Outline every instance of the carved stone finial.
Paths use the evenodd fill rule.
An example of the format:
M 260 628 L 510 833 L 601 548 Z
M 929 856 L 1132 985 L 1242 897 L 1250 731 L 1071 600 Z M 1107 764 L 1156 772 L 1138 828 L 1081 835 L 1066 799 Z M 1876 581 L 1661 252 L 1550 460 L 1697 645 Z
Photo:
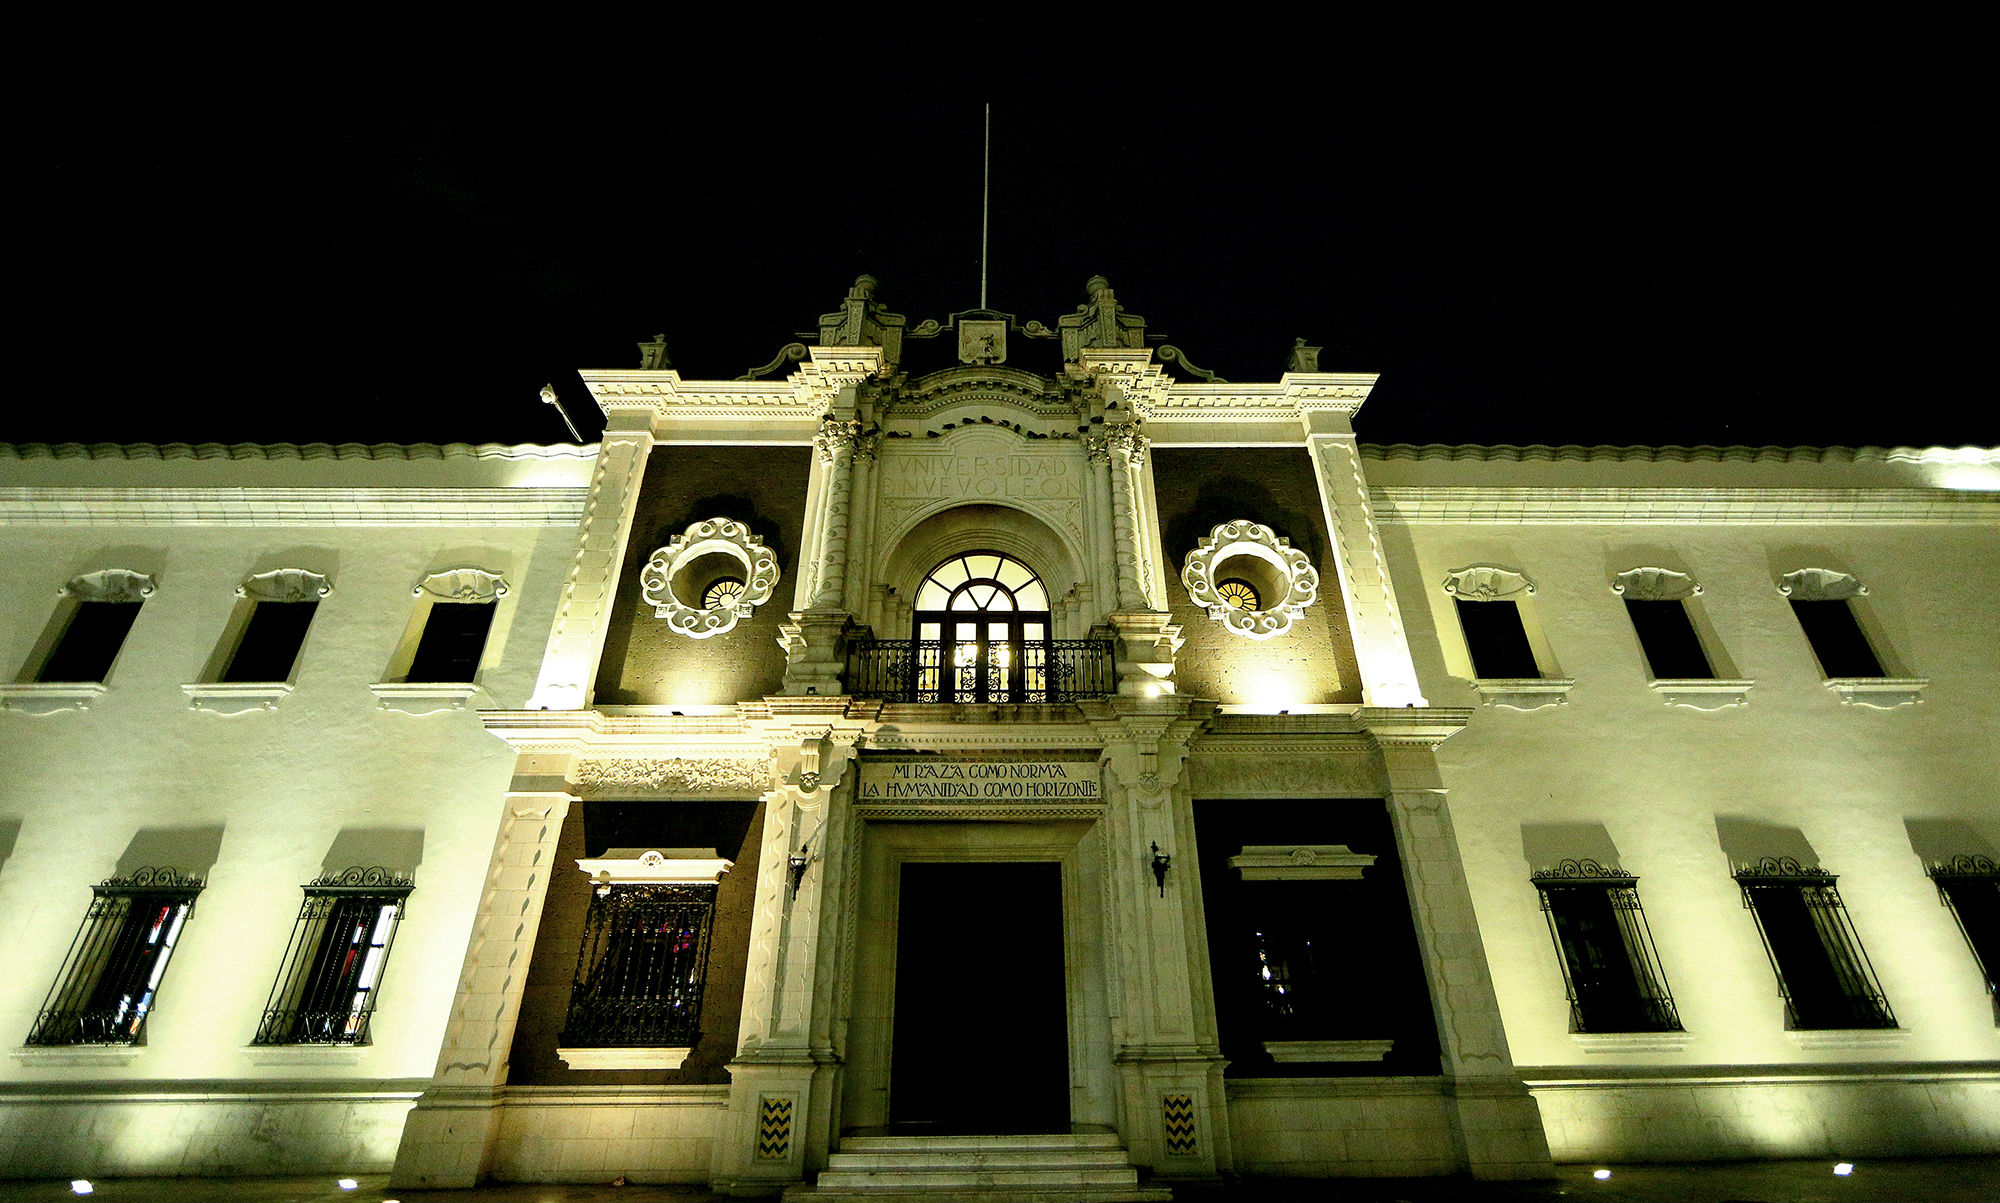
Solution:
M 666 350 L 665 333 L 654 335 L 653 341 L 637 343 L 641 358 L 640 369 L 645 370 L 663 370 L 671 367 Z
M 1140 348 L 1144 346 L 1144 318 L 1124 312 L 1108 282 L 1103 276 L 1093 276 L 1084 284 L 1091 301 L 1079 306 L 1076 314 L 1063 316 L 1058 321 L 1066 360 L 1075 361 L 1083 348 Z
M 1318 346 L 1308 346 L 1303 338 L 1297 338 L 1290 351 L 1285 369 L 1288 372 L 1319 372 L 1318 357 L 1323 348 Z
M 863 275 L 858 277 L 837 311 L 821 316 L 819 320 L 819 345 L 825 347 L 880 346 L 884 349 L 887 365 L 892 366 L 900 362 L 900 347 L 907 318 L 887 312 L 886 306 L 873 299 L 879 282 L 872 276 Z

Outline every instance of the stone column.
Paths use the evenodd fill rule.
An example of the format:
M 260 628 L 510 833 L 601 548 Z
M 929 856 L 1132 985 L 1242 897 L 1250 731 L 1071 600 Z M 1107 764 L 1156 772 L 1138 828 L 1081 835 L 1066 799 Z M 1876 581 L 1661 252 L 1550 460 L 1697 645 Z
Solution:
M 825 420 L 815 438 L 817 453 L 828 471 L 826 502 L 815 557 L 817 583 L 811 605 L 814 610 L 842 610 L 844 603 L 852 487 L 852 464 L 860 423 L 850 420 Z
M 730 1104 L 716 1137 L 712 1165 L 712 1188 L 728 1194 L 769 1195 L 825 1163 L 839 1081 L 827 1023 L 814 1003 L 826 996 L 820 970 L 824 910 L 833 900 L 832 874 L 845 869 L 852 785 L 839 781 L 854 751 L 822 735 L 778 748 L 781 784 L 765 795 L 766 807 L 737 1052 L 730 1064 Z M 794 875 L 793 858 L 802 858 L 804 867 Z
M 1106 894 L 1114 1057 L 1122 1090 L 1123 1135 L 1134 1159 L 1162 1177 L 1209 1178 L 1232 1163 L 1222 1077 L 1224 1066 L 1214 1029 L 1190 796 L 1181 779 L 1189 740 L 1203 725 L 1177 697 L 1145 701 L 1120 697 L 1081 704 L 1104 743 Z M 1154 871 L 1155 850 L 1168 860 L 1164 880 Z
M 522 756 L 508 794 L 446 1032 L 431 1083 L 408 1116 L 391 1179 L 398 1188 L 470 1188 L 487 1173 L 498 1126 L 498 1094 L 504 1084 L 522 998 L 562 824 L 575 797 L 563 783 L 563 758 Z
M 1116 609 L 1121 612 L 1137 612 L 1153 609 L 1143 578 L 1146 557 L 1142 545 L 1145 535 L 1139 528 L 1135 489 L 1137 473 L 1135 467 L 1144 460 L 1150 441 L 1131 424 L 1107 427 L 1105 438 L 1110 464 L 1111 501 L 1114 556 L 1116 567 Z
M 653 442 L 649 415 L 617 410 L 602 437 L 574 555 L 528 709 L 563 710 L 584 708 L 590 704 L 608 621 L 622 569 L 633 516 Z
M 827 418 L 814 438 L 823 471 L 824 500 L 805 559 L 814 580 L 808 609 L 790 613 L 778 639 L 788 658 L 783 693 L 795 696 L 836 696 L 841 693 L 846 653 L 846 634 L 852 621 L 845 604 L 852 482 L 852 461 L 860 424 L 856 420 Z
M 1436 747 L 1465 724 L 1468 710 L 1362 709 L 1357 717 L 1374 738 L 1383 758 L 1390 787 L 1390 809 L 1439 1034 L 1444 1073 L 1452 1082 L 1457 1133 L 1468 1170 L 1477 1178 L 1548 1178 L 1554 1171 L 1538 1107 L 1511 1060 L 1436 757 Z
M 1313 408 L 1310 399 L 1300 403 L 1307 425 L 1307 440 L 1319 485 L 1324 514 L 1334 541 L 1339 579 L 1367 705 L 1387 707 L 1426 706 L 1421 692 L 1362 470 L 1358 446 L 1349 417 L 1358 401 L 1332 408 Z M 1287 387 L 1294 386 L 1294 377 L 1287 375 Z

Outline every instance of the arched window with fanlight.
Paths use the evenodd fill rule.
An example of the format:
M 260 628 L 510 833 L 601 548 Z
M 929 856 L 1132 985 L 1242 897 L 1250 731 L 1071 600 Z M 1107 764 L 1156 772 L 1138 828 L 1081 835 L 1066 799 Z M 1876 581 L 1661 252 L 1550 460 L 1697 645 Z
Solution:
M 914 608 L 915 669 L 914 700 L 954 702 L 1049 701 L 1049 647 L 1052 633 L 1047 589 L 1033 571 L 1020 561 L 996 552 L 973 552 L 950 557 L 931 571 L 917 591 Z

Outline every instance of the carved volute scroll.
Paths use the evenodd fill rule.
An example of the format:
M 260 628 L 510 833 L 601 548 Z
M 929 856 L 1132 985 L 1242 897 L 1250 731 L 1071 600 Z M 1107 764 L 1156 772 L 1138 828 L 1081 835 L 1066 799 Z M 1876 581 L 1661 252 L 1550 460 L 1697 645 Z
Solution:
M 1245 518 L 1217 525 L 1184 560 L 1182 581 L 1190 598 L 1232 634 L 1255 640 L 1270 639 L 1285 632 L 1318 599 L 1319 577 L 1306 555 L 1268 527 Z
M 1442 583 L 1445 592 L 1455 597 L 1476 601 L 1495 601 L 1521 594 L 1533 595 L 1537 587 L 1524 575 L 1515 571 L 1491 565 L 1474 565 L 1449 572 Z
M 1868 590 L 1853 575 L 1834 570 L 1814 567 L 1801 569 L 1781 576 L 1778 591 L 1793 601 L 1825 601 L 1844 600 L 1868 594 Z
M 125 569 L 105 569 L 99 571 L 74 577 L 58 590 L 61 595 L 83 601 L 126 603 L 141 602 L 155 592 L 158 584 L 152 576 Z
M 509 587 L 501 575 L 470 567 L 462 567 L 429 574 L 412 589 L 413 597 L 428 594 L 441 600 L 459 602 L 493 602 L 509 594 Z
M 769 600 L 781 573 L 775 555 L 743 524 L 719 517 L 693 523 L 669 544 L 653 552 L 641 574 L 642 596 L 668 624 L 670 630 L 698 640 L 727 632 Z M 711 593 L 709 582 L 692 580 L 687 570 L 701 559 L 719 555 L 735 561 L 740 566 L 742 589 L 729 596 L 714 595 L 712 607 L 703 607 L 704 595 Z
M 1633 601 L 1675 601 L 1701 595 L 1703 587 L 1690 576 L 1668 569 L 1653 567 L 1640 567 L 1616 574 L 1611 587 L 1613 592 Z
M 325 576 L 302 569 L 284 568 L 250 576 L 238 587 L 237 596 L 261 602 L 292 602 L 315 601 L 330 594 L 331 584 Z

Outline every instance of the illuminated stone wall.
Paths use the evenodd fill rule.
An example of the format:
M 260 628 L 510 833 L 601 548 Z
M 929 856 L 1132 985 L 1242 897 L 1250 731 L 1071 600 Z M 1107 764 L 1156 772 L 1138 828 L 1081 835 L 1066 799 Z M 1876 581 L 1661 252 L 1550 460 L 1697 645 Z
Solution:
M 0 662 L 8 679 L 31 669 L 65 579 L 109 566 L 147 572 L 157 579 L 110 673 L 106 691 L 81 711 L 0 713 L 0 832 L 0 965 L 0 1134 L 0 1175 L 381 1170 L 392 1160 L 404 1113 L 432 1072 L 514 756 L 482 729 L 477 709 L 522 706 L 532 686 L 573 539 L 590 458 L 549 449 L 449 449 L 426 456 L 395 449 L 392 458 L 254 450 L 231 458 L 137 452 L 114 460 L 0 459 L 9 498 L 0 540 Z M 144 865 L 169 863 L 207 879 L 164 976 L 143 1048 L 22 1048 L 100 880 Z M 365 1047 L 251 1047 L 301 903 L 301 885 L 330 870 L 377 863 L 416 874 Z M 238 602 L 235 589 L 247 574 L 279 567 L 309 568 L 331 582 L 306 637 L 290 692 L 235 716 L 194 709 L 181 686 L 201 680 Z M 419 715 L 385 708 L 370 688 L 392 674 L 420 604 L 411 591 L 427 574 L 469 565 L 506 580 L 476 684 L 463 707 Z

